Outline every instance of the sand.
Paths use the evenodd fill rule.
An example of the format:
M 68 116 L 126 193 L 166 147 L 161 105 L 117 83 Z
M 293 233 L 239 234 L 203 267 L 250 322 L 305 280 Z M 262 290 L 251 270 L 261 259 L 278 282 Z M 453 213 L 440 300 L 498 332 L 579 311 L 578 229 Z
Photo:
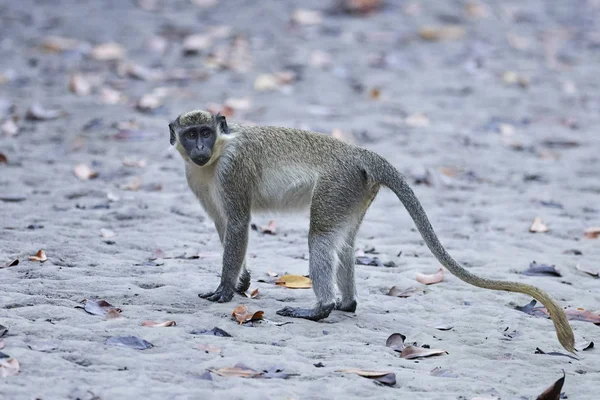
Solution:
M 19 117 L 34 103 L 67 111 L 68 115 L 50 121 L 18 121 L 19 133 L 11 137 L 0 134 L 0 150 L 9 161 L 0 167 L 0 197 L 24 197 L 23 202 L 0 201 L 0 264 L 19 258 L 18 266 L 0 269 L 0 324 L 9 328 L 1 351 L 20 361 L 20 374 L 0 379 L 1 399 L 265 399 L 397 398 L 444 399 L 533 399 L 566 372 L 564 391 L 570 399 L 595 399 L 600 377 L 599 349 L 577 353 L 578 360 L 535 353 L 535 349 L 562 352 L 550 321 L 514 310 L 532 299 L 526 296 L 473 288 L 447 273 L 443 282 L 428 286 L 425 294 L 400 299 L 385 295 L 391 287 L 420 287 L 415 274 L 436 272 L 440 266 L 425 246 L 408 215 L 390 191 L 382 191 L 368 212 L 356 243 L 360 250 L 375 248 L 381 261 L 394 261 L 396 268 L 356 265 L 359 306 L 356 314 L 336 312 L 320 323 L 287 319 L 274 314 L 282 306 L 308 306 L 315 300 L 311 290 L 292 290 L 257 281 L 270 279 L 266 272 L 307 274 L 307 215 L 256 215 L 252 221 L 260 226 L 276 219 L 276 236 L 252 232 L 247 256 L 258 298 L 235 297 L 230 304 L 212 304 L 196 296 L 217 286 L 220 272 L 220 245 L 213 226 L 185 184 L 182 162 L 168 144 L 167 121 L 185 110 L 220 105 L 229 98 L 252 98 L 250 110 L 237 110 L 231 120 L 307 128 L 327 133 L 339 128 L 349 140 L 382 154 L 407 175 L 447 250 L 474 274 L 535 284 L 549 292 L 562 306 L 600 312 L 600 281 L 575 269 L 577 264 L 599 269 L 600 239 L 584 239 L 584 229 L 600 225 L 600 169 L 598 123 L 598 6 L 593 2 L 488 2 L 486 18 L 466 16 L 460 3 L 386 1 L 386 8 L 369 16 L 328 15 L 324 2 L 225 2 L 205 9 L 180 0 L 176 11 L 159 0 L 157 11 L 145 11 L 131 2 L 81 2 L 70 0 L 43 3 L 25 0 L 0 5 L 0 99 L 16 106 Z M 61 54 L 41 52 L 39 44 L 48 35 L 68 36 L 94 44 L 116 41 L 127 50 L 127 60 L 166 71 L 181 68 L 207 71 L 208 79 L 166 83 L 117 76 L 114 63 L 92 60 L 76 51 Z M 208 70 L 208 51 L 192 57 L 181 56 L 181 37 L 225 24 L 248 37 L 252 66 L 247 72 Z M 77 70 L 97 76 L 129 97 L 125 104 L 103 105 L 97 92 L 81 97 L 68 91 L 69 76 Z M 200 378 L 207 370 L 233 366 L 238 362 L 260 371 L 274 366 L 291 375 L 288 379 L 250 379 L 212 375 L 212 382 Z M 417 360 L 404 359 L 384 344 L 395 331 L 406 336 L 408 341 L 446 350 L 449 354 Z M 466 28 L 463 39 L 429 43 L 415 35 L 420 26 L 451 22 Z M 272 91 L 254 90 L 255 77 L 288 68 L 299 73 L 293 85 Z M 123 310 L 120 318 L 108 320 L 76 308 L 85 299 L 104 299 Z M 163 86 L 173 87 L 155 113 L 141 113 L 132 106 L 139 97 Z M 335 372 L 346 367 L 395 372 L 397 383 L 390 388 L 353 374 Z M 264 312 L 265 321 L 248 326 L 234 322 L 229 314 L 239 303 Z M 298 7 L 324 11 L 321 24 L 289 26 L 290 14 Z M 105 345 L 108 337 L 136 335 L 154 344 L 154 348 L 139 350 Z M 133 119 L 145 135 L 141 140 L 116 140 L 113 124 Z M 533 261 L 557 265 L 563 277 L 535 277 L 520 274 Z M 599 327 L 589 322 L 571 321 L 577 342 L 599 341 Z M 162 32 L 169 41 L 164 56 L 145 49 L 147 39 Z M 307 65 L 315 49 L 332 56 L 329 69 Z M 83 162 L 99 174 L 94 180 L 78 180 L 72 169 Z M 527 231 L 537 215 L 550 227 L 550 232 L 533 234 Z M 215 326 L 229 332 L 229 338 L 192 334 Z M 174 328 L 141 327 L 143 320 L 176 321 Z M 124 167 L 123 158 L 147 160 L 144 167 Z M 49 260 L 41 264 L 27 259 L 43 248 Z M 431 371 L 438 367 L 452 371 L 454 377 L 432 376 Z M 198 343 L 219 347 L 219 354 L 195 349 Z M 139 190 L 125 190 L 135 177 L 142 178 Z M 100 229 L 111 229 L 115 237 L 101 237 Z M 213 39 L 223 47 L 231 39 Z M 369 93 L 379 87 L 379 99 Z M 546 142 L 558 138 L 563 146 Z M 160 258 L 149 262 L 158 249 Z M 577 248 L 581 255 L 564 252 Z

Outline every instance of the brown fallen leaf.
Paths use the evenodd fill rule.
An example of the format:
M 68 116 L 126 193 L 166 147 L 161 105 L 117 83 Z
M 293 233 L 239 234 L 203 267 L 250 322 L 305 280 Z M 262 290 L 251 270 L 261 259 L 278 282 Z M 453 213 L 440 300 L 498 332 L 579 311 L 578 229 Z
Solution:
M 236 377 L 251 378 L 256 377 L 261 375 L 262 373 L 259 371 L 254 370 L 242 364 L 237 364 L 233 367 L 228 367 L 217 369 L 209 369 L 209 371 L 218 375 L 226 377 Z
M 77 73 L 72 75 L 69 81 L 69 90 L 75 94 L 79 96 L 85 96 L 89 95 L 92 91 L 92 84 L 81 74 Z
M 593 323 L 600 326 L 600 314 L 596 314 L 592 312 L 579 308 L 577 309 L 568 309 L 564 310 L 568 320 L 575 320 Z M 518 306 L 514 308 L 521 311 L 534 316 L 543 316 L 549 318 L 549 314 L 546 308 L 542 307 L 535 307 L 537 300 L 533 300 L 525 306 Z
M 113 311 L 119 313 L 122 311 L 120 308 L 115 307 L 111 304 L 104 300 L 100 300 L 94 301 L 95 300 L 83 299 L 84 306 L 76 306 L 76 308 L 83 308 L 85 312 L 93 315 L 106 316 L 109 312 Z
M 19 362 L 16 359 L 11 357 L 6 359 L 0 359 L 0 377 L 4 378 L 6 377 L 18 375 L 20 368 Z
M 562 275 L 555 265 L 538 264 L 534 261 L 530 263 L 528 270 L 523 271 L 523 275 L 536 276 L 548 276 L 561 277 Z
M 284 275 L 279 278 L 275 283 L 276 285 L 296 289 L 303 289 L 312 288 L 312 282 L 310 278 L 299 275 Z
M 149 320 L 145 320 L 141 325 L 147 327 L 165 327 L 176 326 L 176 322 L 171 320 L 163 322 L 157 322 Z
M 419 29 L 418 33 L 421 38 L 425 40 L 432 41 L 447 41 L 458 40 L 462 38 L 466 33 L 465 29 L 461 26 L 457 25 L 446 25 L 442 26 L 424 26 Z
M 240 325 L 246 322 L 258 320 L 263 320 L 264 311 L 249 312 L 248 308 L 244 305 L 240 305 L 234 309 L 232 313 L 232 317 L 238 321 Z
M 8 159 L 7 157 L 4 153 L 0 153 L 0 164 L 6 164 L 8 163 Z
M 591 227 L 584 230 L 584 237 L 590 239 L 595 239 L 599 237 L 600 235 L 600 227 Z
M 244 292 L 244 295 L 249 298 L 255 298 L 257 297 L 259 293 L 259 289 L 257 288 L 255 288 L 255 289 Z
M 381 7 L 383 3 L 383 0 L 338 0 L 334 5 L 334 9 L 338 9 L 345 13 L 352 14 L 368 14 L 375 11 Z
M 291 19 L 292 23 L 300 25 L 314 25 L 323 23 L 323 18 L 321 12 L 317 10 L 300 9 L 296 9 L 293 13 Z
M 123 166 L 128 167 L 145 168 L 148 162 L 144 159 L 138 159 L 124 158 L 122 161 Z
M 536 233 L 542 233 L 550 231 L 550 230 L 546 224 L 544 224 L 540 217 L 535 217 L 532 224 L 529 229 L 529 232 Z
M 214 346 L 206 344 L 197 344 L 197 345 L 193 347 L 206 353 L 221 353 L 221 348 Z
M 536 400 L 561 400 L 561 391 L 565 381 L 565 374 L 563 370 L 563 377 L 559 379 L 555 382 L 536 398 Z
M 595 277 L 599 277 L 600 275 L 600 270 L 596 269 L 593 269 L 589 267 L 584 267 L 579 264 L 579 263 L 576 265 L 576 269 L 580 271 L 588 274 Z
M 19 264 L 19 260 L 17 259 L 13 260 L 12 260 L 4 264 L 0 265 L 0 269 L 2 268 L 6 268 L 18 265 Z
M 438 283 L 443 281 L 444 277 L 444 272 L 443 268 L 441 268 L 434 274 L 427 274 L 417 273 L 416 278 L 417 281 L 421 283 L 426 285 Z
M 274 220 L 269 221 L 269 222 L 267 226 L 259 226 L 257 227 L 260 232 L 264 234 L 275 235 L 276 233 L 276 224 Z
M 464 6 L 464 11 L 466 15 L 472 18 L 485 18 L 489 15 L 489 11 L 486 5 L 479 1 L 473 0 L 466 2 Z
M 71 51 L 79 49 L 84 49 L 90 45 L 80 41 L 76 39 L 69 38 L 56 36 L 48 36 L 42 41 L 41 46 L 42 50 L 49 52 L 59 53 L 60 52 Z
M 98 175 L 98 173 L 85 164 L 81 163 L 81 164 L 76 165 L 73 170 L 76 177 L 82 180 L 87 180 L 96 178 Z
M 335 372 L 347 373 L 351 373 L 359 375 L 359 376 L 375 380 L 383 384 L 393 386 L 396 382 L 396 378 L 395 373 L 388 371 L 376 371 L 368 370 L 354 369 L 348 368 L 350 369 L 340 369 Z
M 124 58 L 126 53 L 123 47 L 117 43 L 110 42 L 106 43 L 100 44 L 94 47 L 91 52 L 91 57 L 97 60 L 102 61 L 110 61 L 122 59 Z
M 47 257 L 45 252 L 41 249 L 33 256 L 29 256 L 29 260 L 34 261 L 44 262 L 47 261 Z
M 405 298 L 418 294 L 424 294 L 425 290 L 421 288 L 417 288 L 413 287 L 406 289 L 400 289 L 395 286 L 393 286 L 389 291 L 387 294 L 389 296 Z
M 426 348 L 422 347 L 418 347 L 413 345 L 406 346 L 404 342 L 406 338 L 403 334 L 395 333 L 390 335 L 386 341 L 386 346 L 389 347 L 395 351 L 400 353 L 400 358 L 412 359 L 433 356 L 439 355 L 448 354 L 448 352 L 444 350 Z
M 142 181 L 141 177 L 135 177 L 128 183 L 119 185 L 119 188 L 123 190 L 133 191 L 137 191 L 141 188 L 142 182 Z
M 375 87 L 376 88 L 372 88 L 369 92 L 369 97 L 374 100 L 375 100 L 379 99 L 381 95 L 381 91 L 379 88 Z

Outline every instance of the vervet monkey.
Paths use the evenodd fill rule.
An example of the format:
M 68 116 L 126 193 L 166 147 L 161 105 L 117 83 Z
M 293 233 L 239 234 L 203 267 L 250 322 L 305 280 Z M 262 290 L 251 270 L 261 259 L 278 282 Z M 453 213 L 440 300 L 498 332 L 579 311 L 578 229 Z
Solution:
M 213 221 L 224 249 L 221 281 L 216 291 L 198 295 L 211 301 L 226 302 L 231 300 L 235 291 L 242 292 L 250 286 L 250 276 L 245 264 L 249 227 L 252 211 L 310 209 L 309 248 L 309 273 L 318 302 L 315 307 L 310 309 L 287 307 L 277 311 L 278 315 L 316 320 L 326 318 L 333 309 L 354 312 L 357 307 L 354 271 L 354 242 L 357 231 L 367 209 L 382 185 L 392 190 L 408 211 L 428 247 L 443 266 L 463 281 L 482 288 L 522 293 L 532 296 L 543 304 L 549 312 L 562 346 L 571 352 L 574 348 L 574 336 L 563 310 L 543 291 L 529 284 L 485 279 L 468 272 L 450 256 L 439 241 L 419 201 L 401 173 L 378 154 L 318 133 L 290 128 L 251 126 L 228 124 L 224 116 L 198 110 L 182 114 L 169 124 L 171 141 L 185 161 L 185 173 L 189 186 Z M 336 301 L 336 282 L 342 297 Z

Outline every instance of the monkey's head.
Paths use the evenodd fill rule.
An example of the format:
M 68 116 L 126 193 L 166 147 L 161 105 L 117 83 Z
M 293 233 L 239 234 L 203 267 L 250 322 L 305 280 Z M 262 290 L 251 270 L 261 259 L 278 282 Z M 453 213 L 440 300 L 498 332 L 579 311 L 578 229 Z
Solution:
M 214 115 L 206 111 L 200 110 L 196 110 L 182 114 L 169 124 L 170 134 L 170 144 L 175 146 L 184 159 L 199 166 L 204 166 L 208 164 L 215 155 L 216 146 L 221 135 L 230 133 L 225 116 L 218 114 Z

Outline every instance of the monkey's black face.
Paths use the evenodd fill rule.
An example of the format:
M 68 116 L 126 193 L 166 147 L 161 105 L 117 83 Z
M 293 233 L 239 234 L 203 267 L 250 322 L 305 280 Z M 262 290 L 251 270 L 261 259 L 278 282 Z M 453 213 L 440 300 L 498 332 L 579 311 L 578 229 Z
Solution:
M 198 126 L 192 126 L 184 128 L 179 134 L 179 141 L 190 159 L 196 164 L 203 167 L 210 160 L 217 135 L 213 127 L 205 125 L 200 125 Z

